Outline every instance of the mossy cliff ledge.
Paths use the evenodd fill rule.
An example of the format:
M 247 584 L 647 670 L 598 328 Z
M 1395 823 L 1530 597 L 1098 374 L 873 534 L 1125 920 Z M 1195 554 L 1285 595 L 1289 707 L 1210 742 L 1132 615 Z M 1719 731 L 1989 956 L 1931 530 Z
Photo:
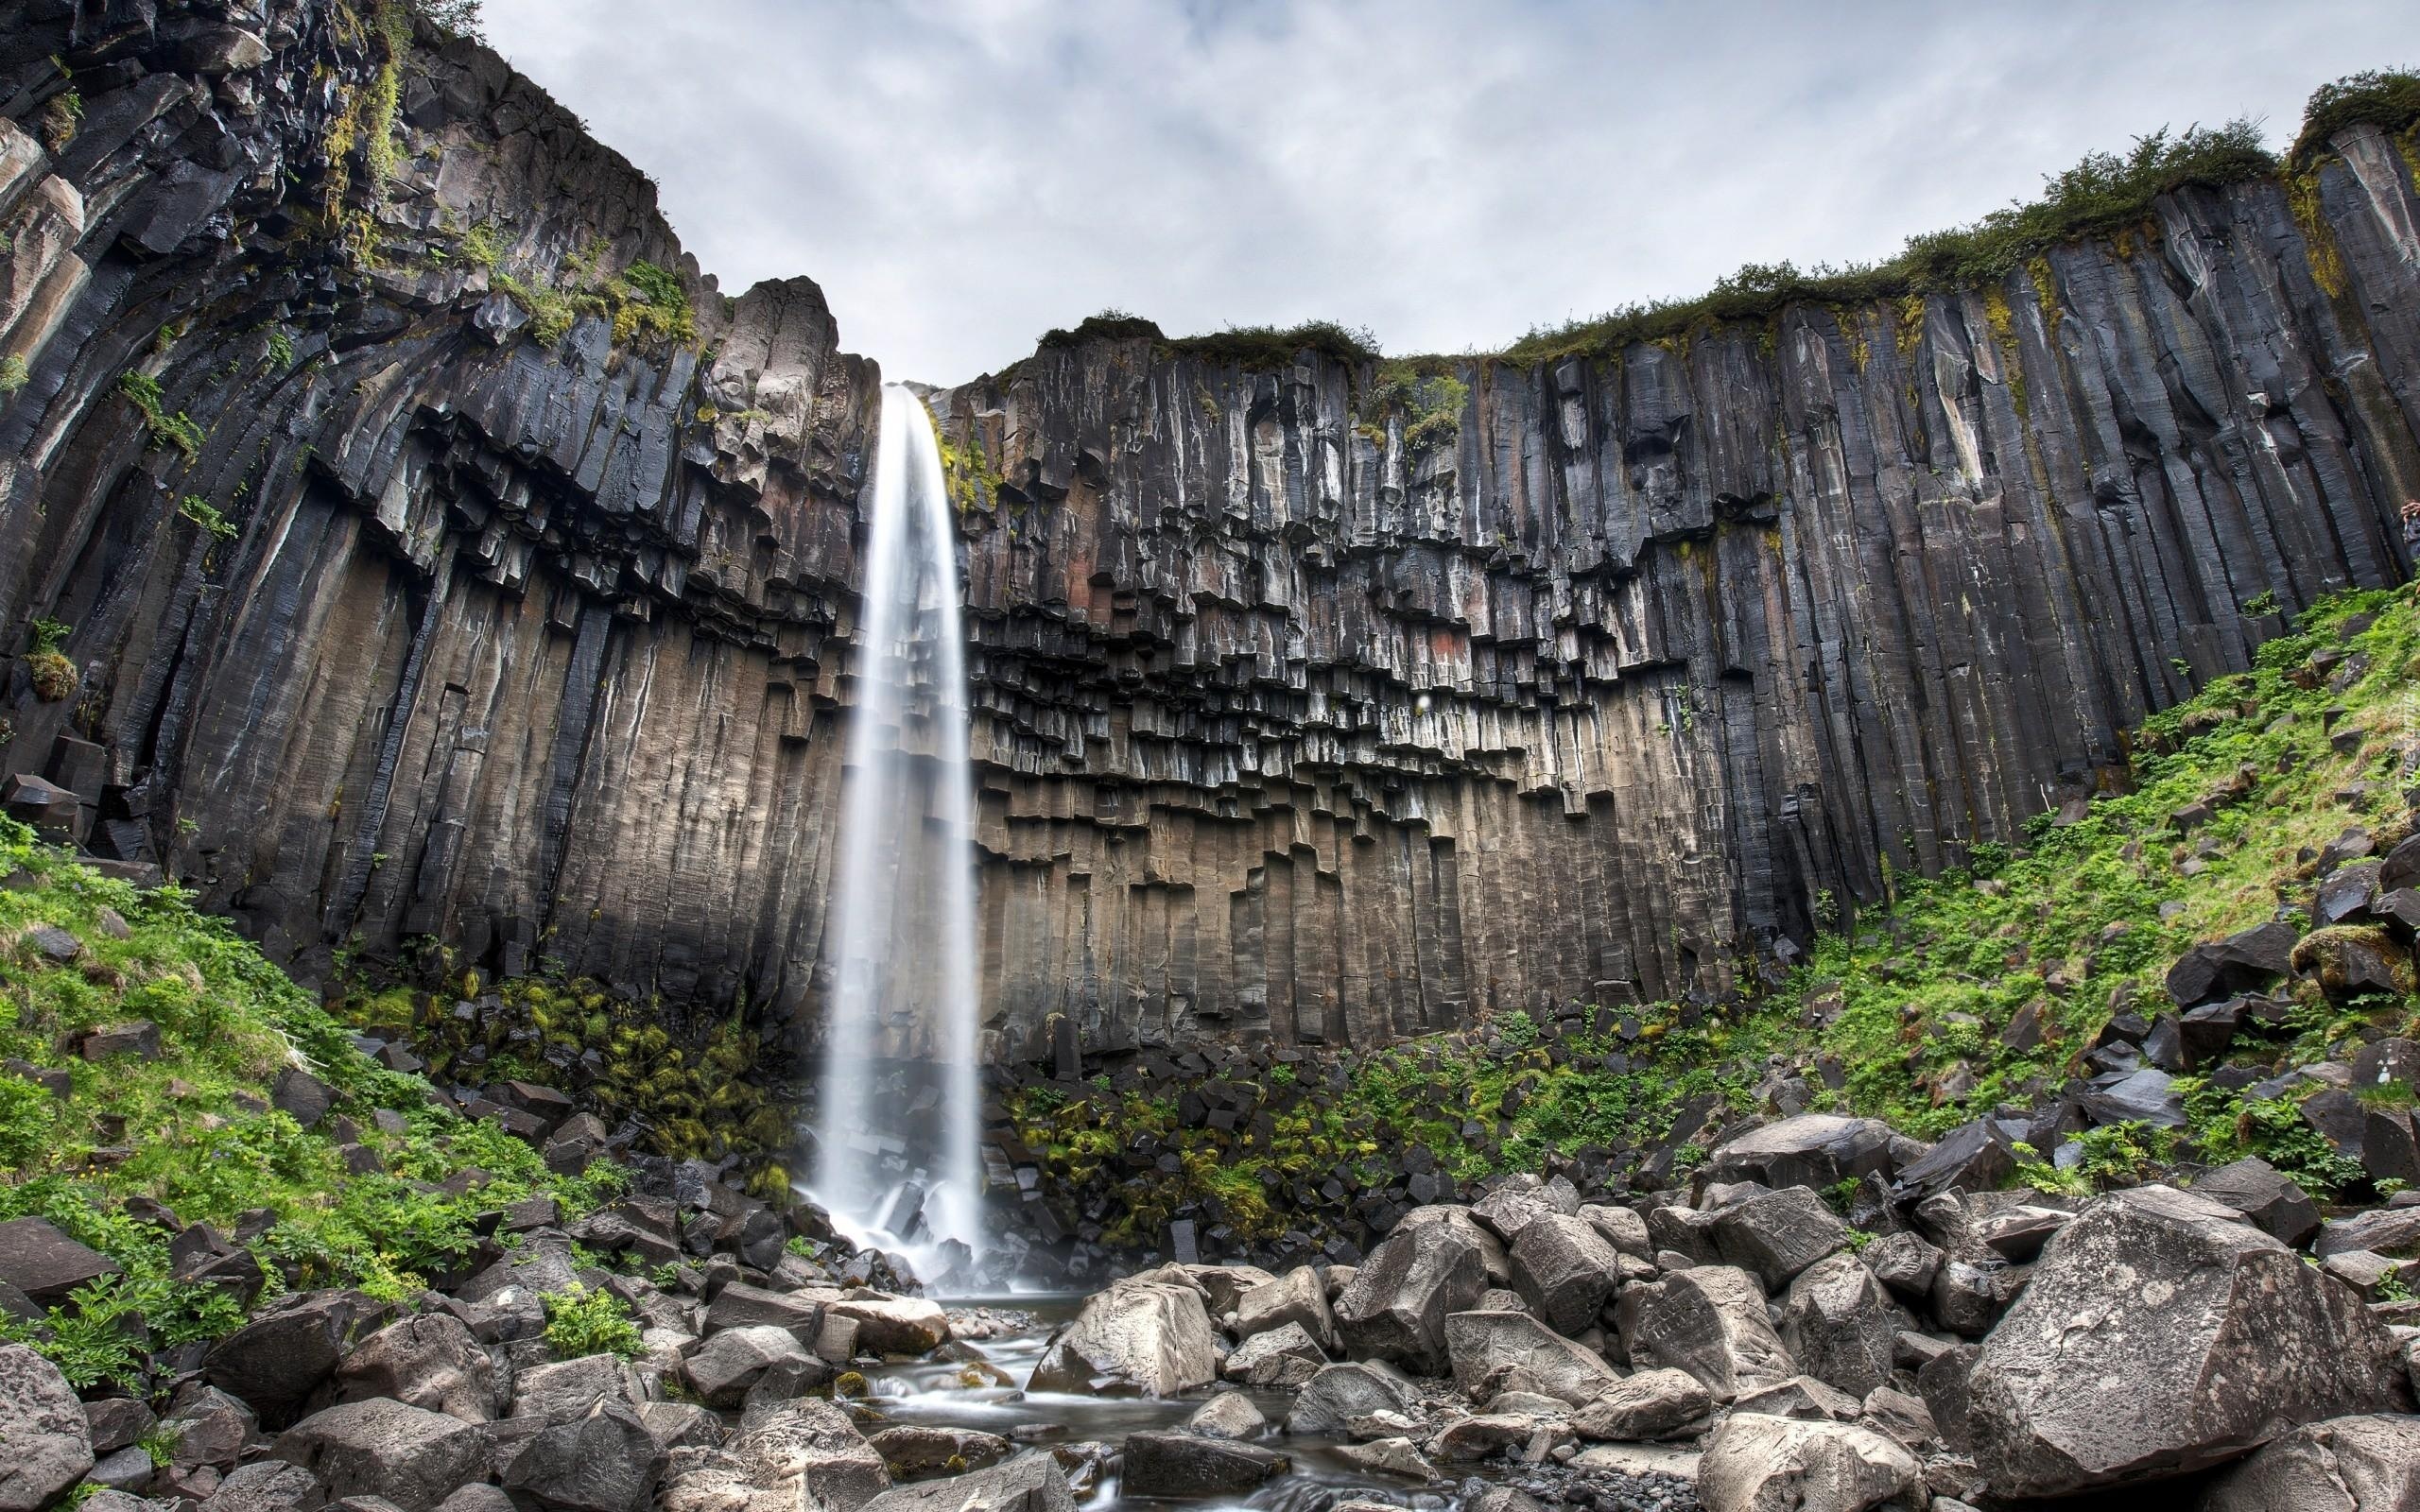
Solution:
M 1255 1043 L 1365 1049 L 1506 1014 L 1715 997 L 1806 958 L 1817 933 L 2100 785 L 2124 761 L 2121 731 L 2230 670 L 2324 590 L 2399 582 L 2411 563 L 2396 511 L 2420 491 L 2420 305 L 2408 119 L 2355 111 L 2286 163 L 2167 185 L 2122 223 L 2088 223 L 2004 273 L 1866 299 L 1824 287 L 1674 330 L 1605 331 L 1486 359 L 1379 362 L 1340 333 L 1165 342 L 1139 320 L 1080 327 L 1000 376 L 930 393 L 960 498 L 981 808 L 984 995 L 998 1059 Z M 78 8 L 2 5 L 0 494 L 9 771 L 64 788 L 57 823 L 102 859 L 167 868 L 309 983 L 430 958 L 496 980 L 595 981 L 620 1002 L 747 1007 L 764 1049 L 801 1050 L 822 988 L 876 380 L 803 279 L 724 297 L 679 248 L 645 179 L 498 59 L 397 3 Z

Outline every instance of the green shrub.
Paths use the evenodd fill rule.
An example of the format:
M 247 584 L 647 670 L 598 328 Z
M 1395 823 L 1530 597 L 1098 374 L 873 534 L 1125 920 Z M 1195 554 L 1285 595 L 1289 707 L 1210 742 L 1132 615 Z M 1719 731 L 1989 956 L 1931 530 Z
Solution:
M 2377 125 L 2391 132 L 2405 131 L 2420 119 L 2420 73 L 2400 69 L 2359 72 L 2320 86 L 2308 100 L 2303 126 L 2288 157 L 2296 167 L 2306 167 L 2322 153 L 2334 134 L 2349 126 L 2365 123 Z
M 22 390 L 29 380 L 29 367 L 22 355 L 12 354 L 0 359 L 0 398 L 8 398 Z
M 565 1290 L 544 1294 L 541 1297 L 546 1318 L 544 1336 L 548 1345 L 559 1357 L 569 1359 L 604 1352 L 632 1357 L 642 1351 L 641 1332 L 631 1319 L 624 1303 L 610 1291 L 591 1289 L 576 1283 Z

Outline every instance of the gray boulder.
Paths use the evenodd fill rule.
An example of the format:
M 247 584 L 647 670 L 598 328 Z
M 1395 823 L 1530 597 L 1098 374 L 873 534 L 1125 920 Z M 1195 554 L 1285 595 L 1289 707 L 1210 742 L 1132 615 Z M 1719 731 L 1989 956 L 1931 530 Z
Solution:
M 1507 1248 L 1496 1235 L 1473 1218 L 1471 1208 L 1450 1204 L 1433 1204 L 1413 1209 L 1400 1219 L 1392 1234 L 1402 1234 L 1433 1224 L 1444 1224 L 1478 1246 L 1489 1286 L 1512 1286 Z
M 1870 1430 L 1842 1422 L 1810 1421 L 1743 1413 L 1724 1418 L 1708 1439 L 1698 1466 L 1697 1495 L 1706 1512 L 1859 1512 L 1887 1507 L 1924 1507 L 1930 1499 L 1923 1488 L 1921 1465 L 1903 1447 Z
M 496 1418 L 500 1399 L 493 1363 L 464 1324 L 443 1313 L 426 1313 L 406 1318 L 366 1337 L 339 1361 L 334 1374 L 340 1403 L 387 1397 L 474 1422 Z
M 1999 1494 L 2012 1497 L 2069 1495 L 2118 1483 L 2189 1472 L 2238 1456 L 2293 1424 L 2409 1406 L 2393 1341 L 2351 1292 L 2222 1205 L 2160 1185 L 2115 1193 L 2090 1205 L 2051 1242 L 2026 1290 L 1983 1344 L 1969 1383 L 1968 1428 L 1979 1470 Z
M 1718 1402 L 1728 1402 L 1743 1391 L 1786 1380 L 1797 1373 L 1791 1357 L 1769 1321 L 1763 1291 L 1746 1271 L 1725 1266 L 1701 1266 L 1670 1275 L 1639 1313 L 1627 1337 L 1633 1365 L 1640 1368 L 1670 1367 L 1685 1371 L 1706 1387 Z
M 1030 1378 L 1030 1389 L 1097 1394 L 1130 1392 L 1163 1398 L 1212 1383 L 1218 1371 L 1217 1342 L 1199 1288 L 1131 1277 L 1086 1299 L 1077 1318 L 1055 1334 Z
M 1182 1432 L 1148 1432 L 1130 1435 L 1125 1442 L 1122 1493 L 1131 1496 L 1157 1498 L 1193 1498 L 1237 1495 L 1249 1492 L 1289 1468 L 1288 1456 L 1260 1447 Z
M 36 1216 L 0 1222 L 0 1280 L 15 1288 L 35 1303 L 46 1306 L 62 1304 L 76 1288 L 119 1269 L 113 1262 Z
M 1571 1419 L 1573 1429 L 1586 1438 L 1618 1441 L 1647 1441 L 1682 1432 L 1712 1413 L 1714 1400 L 1702 1383 L 1685 1371 L 1667 1367 L 1641 1370 L 1608 1386 L 1595 1400 L 1582 1407 Z
M 2398 1259 L 2420 1258 L 2420 1207 L 2377 1209 L 2326 1222 L 2312 1242 L 2312 1253 L 2322 1258 L 2360 1249 Z
M 862 1350 L 884 1355 L 923 1355 L 950 1340 L 946 1313 L 939 1304 L 923 1297 L 903 1297 L 859 1289 L 827 1305 L 829 1314 L 856 1321 L 857 1347 Z
M 2367 1415 L 2329 1419 L 2305 1425 L 2271 1442 L 2216 1478 L 2199 1503 L 2200 1512 L 2408 1512 L 2420 1507 L 2420 1418 Z
M 277 1300 L 210 1349 L 202 1364 L 205 1380 L 247 1403 L 268 1427 L 277 1428 L 288 1422 L 336 1369 L 349 1339 L 386 1310 L 357 1292 L 324 1291 L 298 1294 Z
M 1404 1414 L 1411 1411 L 1416 1398 L 1409 1382 L 1380 1366 L 1362 1363 L 1341 1363 L 1321 1369 L 1295 1398 L 1287 1421 L 1289 1434 L 1331 1434 L 1344 1432 L 1355 1419 L 1382 1412 Z
M 667 1453 L 680 1448 L 719 1448 L 727 1435 L 720 1417 L 696 1402 L 668 1401 L 647 1401 L 638 1406 L 639 1417 L 659 1448 Z
M 1789 1284 L 1779 1334 L 1801 1371 L 1858 1398 L 1891 1380 L 1898 1324 L 1896 1313 L 1879 1282 L 1858 1256 L 1840 1252 L 1813 1264 Z
M 1446 1349 L 1455 1384 L 1469 1400 L 1484 1401 L 1504 1387 L 1509 1374 L 1515 1371 L 1530 1388 L 1576 1407 L 1593 1400 L 1620 1377 L 1600 1356 L 1552 1332 L 1527 1314 L 1472 1311 L 1449 1314 L 1445 1321 Z
M 644 1399 L 628 1366 L 615 1354 L 596 1354 L 521 1368 L 513 1382 L 511 1417 L 559 1422 L 585 1416 L 601 1400 L 621 1400 L 636 1407 Z
M 608 1400 L 599 1401 L 585 1417 L 548 1425 L 528 1440 L 505 1469 L 504 1486 L 555 1512 L 643 1512 L 649 1504 L 666 1455 L 637 1412 L 624 1401 Z
M 1904 1231 L 1877 1238 L 1859 1256 L 1876 1279 L 1900 1297 L 1918 1300 L 1928 1297 L 1945 1258 L 1942 1249 L 1914 1232 Z
M 891 1487 L 885 1463 L 839 1408 L 821 1399 L 806 1398 L 784 1401 L 757 1418 L 721 1450 L 688 1448 L 673 1452 L 658 1503 L 662 1512 L 856 1512 Z
M 316 1475 L 333 1499 L 363 1495 L 382 1497 L 406 1512 L 430 1512 L 458 1486 L 487 1478 L 494 1440 L 489 1427 L 393 1400 L 378 1400 L 339 1404 L 312 1415 L 277 1437 L 273 1454 Z
M 1266 1418 L 1244 1392 L 1231 1389 L 1217 1392 L 1185 1418 L 1182 1426 L 1187 1431 L 1214 1437 L 1233 1439 L 1250 1439 L 1260 1435 L 1269 1426 Z
M 1447 1314 L 1472 1310 L 1486 1288 L 1488 1277 L 1479 1246 L 1462 1230 L 1447 1221 L 1402 1225 L 1373 1251 L 1338 1299 L 1334 1311 L 1346 1349 L 1357 1359 L 1377 1358 L 1397 1362 L 1422 1374 L 1440 1374 L 1447 1367 L 1443 1331 Z
M 1299 1388 L 1329 1362 L 1328 1356 L 1299 1324 L 1289 1324 L 1253 1335 L 1227 1355 L 1219 1367 L 1224 1381 L 1261 1387 Z
M 813 1298 L 732 1281 L 717 1292 L 705 1315 L 705 1332 L 710 1333 L 739 1327 L 770 1326 L 786 1329 L 804 1346 L 812 1349 L 821 1332 L 824 1306 Z
M 925 1424 L 905 1424 L 885 1428 L 870 1435 L 868 1441 L 882 1459 L 894 1482 L 903 1483 L 939 1478 L 988 1468 L 1008 1458 L 1013 1450 L 1009 1440 L 994 1435 L 974 1430 Z
M 1719 1259 L 1754 1274 L 1769 1292 L 1778 1292 L 1806 1267 L 1846 1246 L 1849 1229 L 1814 1193 L 1801 1186 L 1761 1193 L 1715 1212 L 1711 1228 Z
M 1564 1334 L 1575 1334 L 1594 1325 L 1604 1304 L 1618 1284 L 1620 1255 L 1595 1228 L 1582 1218 L 1543 1211 L 1518 1231 L 1508 1256 L 1515 1289 L 1548 1325 Z
M 2321 1212 L 2302 1188 L 2265 1160 L 2254 1156 L 2206 1173 L 2195 1180 L 2190 1190 L 2197 1195 L 2230 1208 L 2287 1246 L 2299 1248 L 2321 1228 Z
M 89 1424 L 81 1403 L 56 1366 L 28 1347 L 14 1344 L 0 1346 L 0 1512 L 36 1512 L 83 1478 L 95 1465 Z
M 769 1372 L 810 1372 L 823 1368 L 822 1362 L 804 1346 L 789 1330 L 773 1324 L 726 1329 L 712 1337 L 683 1364 L 683 1372 L 700 1400 L 712 1407 L 730 1408 L 741 1405 L 752 1386 Z
M 1001 1464 L 955 1476 L 894 1487 L 865 1503 L 864 1512 L 1074 1512 L 1077 1501 L 1066 1478 L 1053 1455 L 1046 1451 L 1029 1451 Z
M 1583 1205 L 1577 1215 L 1585 1221 L 1620 1254 L 1650 1261 L 1654 1253 L 1645 1220 L 1632 1209 L 1606 1205 Z
M 1324 1351 L 1331 1354 L 1342 1349 L 1321 1274 L 1308 1265 L 1302 1265 L 1272 1280 L 1248 1289 L 1238 1297 L 1235 1309 L 1236 1337 L 1245 1339 L 1289 1325 L 1299 1326 Z
M 1873 1173 L 1889 1174 L 1893 1166 L 1893 1130 L 1877 1120 L 1809 1112 L 1782 1120 L 1723 1143 L 1711 1153 L 1704 1168 L 1709 1179 L 1722 1181 L 1754 1180 L 1773 1189 L 1800 1186 L 1825 1188 Z
M 278 1460 L 263 1460 L 240 1467 L 229 1473 L 201 1503 L 204 1512 L 319 1512 L 330 1500 L 318 1478 L 301 1467 Z M 450 1500 L 440 1504 L 441 1512 L 448 1512 Z

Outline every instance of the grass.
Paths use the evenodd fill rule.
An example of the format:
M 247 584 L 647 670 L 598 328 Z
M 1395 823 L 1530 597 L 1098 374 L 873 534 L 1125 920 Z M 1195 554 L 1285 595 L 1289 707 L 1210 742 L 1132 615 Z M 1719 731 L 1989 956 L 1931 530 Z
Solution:
M 1072 329 L 1056 328 L 1045 333 L 1037 344 L 1040 350 L 1061 350 L 1098 340 L 1150 340 L 1157 355 L 1192 358 L 1207 364 L 1262 370 L 1291 365 L 1307 350 L 1346 364 L 1358 364 L 1379 355 L 1375 338 L 1368 332 L 1320 319 L 1284 328 L 1265 325 L 1231 328 L 1219 332 L 1176 338 L 1167 337 L 1153 321 L 1113 309 L 1090 317 Z
M 469 228 L 456 240 L 455 256 L 489 270 L 493 286 L 514 301 L 530 318 L 528 335 L 542 347 L 558 347 L 583 314 L 608 318 L 614 346 L 685 344 L 698 340 L 694 308 L 677 272 L 641 260 L 615 275 L 601 274 L 597 268 L 610 248 L 599 238 L 566 259 L 555 278 L 532 272 L 518 276 L 497 266 L 502 249 L 493 228 L 483 225 Z
M 431 1101 L 426 1082 L 389 1072 L 355 1049 L 348 1031 L 223 920 L 194 911 L 191 895 L 171 885 L 143 890 L 78 865 L 13 821 L 0 820 L 0 873 L 22 873 L 19 885 L 0 890 L 0 1055 L 67 1074 L 63 1099 L 30 1079 L 0 1074 L 0 1220 L 38 1214 L 110 1257 L 121 1269 L 49 1317 L 47 1331 L 11 1330 L 88 1383 L 127 1380 L 140 1366 L 115 1322 L 139 1314 L 157 1343 L 215 1337 L 239 1324 L 246 1314 L 233 1294 L 172 1279 L 165 1231 L 125 1211 L 129 1198 L 158 1199 L 183 1219 L 233 1232 L 246 1213 L 266 1212 L 273 1223 L 249 1246 L 266 1276 L 266 1297 L 291 1287 L 351 1285 L 386 1299 L 406 1300 L 475 1251 L 476 1215 L 511 1199 L 549 1194 L 573 1215 L 592 1210 L 622 1188 L 622 1168 L 603 1162 L 578 1178 L 549 1173 L 536 1150 L 490 1123 L 467 1121 Z M 314 1129 L 268 1106 L 269 1085 L 285 1067 L 302 1067 L 335 1089 L 334 1111 Z M 158 1025 L 163 1053 L 153 1061 L 128 1053 L 89 1061 L 73 1050 L 86 1031 L 137 1020 Z M 35 948 L 35 932 L 55 926 L 75 936 L 83 948 L 70 964 L 54 965 Z M 357 1174 L 338 1143 L 343 1135 L 374 1155 L 377 1168 Z M 469 1171 L 485 1177 L 460 1196 L 427 1189 Z
M 164 391 L 157 378 L 131 369 L 122 375 L 118 387 L 121 394 L 136 408 L 144 422 L 150 447 L 173 446 L 190 463 L 197 460 L 207 435 L 182 410 L 171 413 L 165 407 Z

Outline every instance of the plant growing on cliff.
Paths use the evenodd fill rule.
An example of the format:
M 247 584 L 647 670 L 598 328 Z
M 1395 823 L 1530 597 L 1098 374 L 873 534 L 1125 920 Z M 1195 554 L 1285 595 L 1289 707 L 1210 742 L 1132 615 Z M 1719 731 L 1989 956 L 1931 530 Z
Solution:
M 2307 103 L 2302 128 L 2289 154 L 2289 162 L 2297 168 L 2306 168 L 2315 162 L 2336 133 L 2356 124 L 2375 124 L 2392 135 L 2408 131 L 2420 122 L 2420 73 L 2398 69 L 2358 72 L 2318 87 Z
M 172 414 L 166 410 L 163 387 L 155 377 L 131 369 L 121 376 L 118 388 L 142 416 L 151 447 L 173 446 L 190 462 L 197 459 L 206 437 L 200 426 L 181 410 Z
M 52 618 L 38 618 L 29 625 L 29 648 L 26 659 L 34 693 L 44 701 L 59 702 L 73 695 L 81 678 L 74 662 L 60 649 L 73 627 Z
M 23 389 L 29 380 L 29 369 L 23 355 L 12 354 L 0 359 L 0 399 L 10 397 Z
M 601 1353 L 633 1357 L 642 1351 L 641 1332 L 631 1319 L 625 1304 L 613 1292 L 576 1283 L 565 1290 L 543 1294 L 541 1299 L 545 1315 L 544 1339 L 558 1358 L 570 1359 Z
M 179 502 L 178 512 L 181 517 L 195 524 L 207 534 L 220 540 L 233 539 L 237 534 L 237 527 L 208 501 L 198 494 L 186 494 Z

